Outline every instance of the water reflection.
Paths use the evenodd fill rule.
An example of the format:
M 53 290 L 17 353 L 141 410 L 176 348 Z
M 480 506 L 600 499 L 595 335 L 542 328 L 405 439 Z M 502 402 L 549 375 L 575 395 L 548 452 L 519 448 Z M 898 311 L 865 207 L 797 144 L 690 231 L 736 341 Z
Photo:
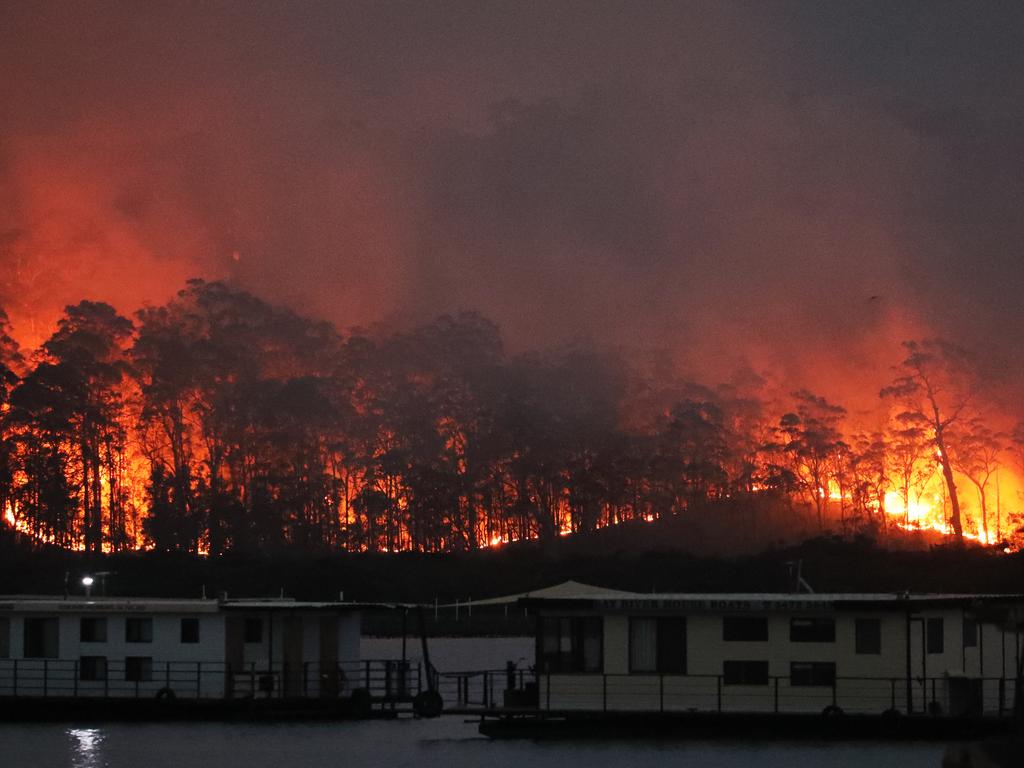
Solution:
M 104 735 L 100 729 L 92 728 L 74 728 L 67 731 L 71 749 L 71 767 L 76 768 L 102 768 L 105 764 L 102 747 Z

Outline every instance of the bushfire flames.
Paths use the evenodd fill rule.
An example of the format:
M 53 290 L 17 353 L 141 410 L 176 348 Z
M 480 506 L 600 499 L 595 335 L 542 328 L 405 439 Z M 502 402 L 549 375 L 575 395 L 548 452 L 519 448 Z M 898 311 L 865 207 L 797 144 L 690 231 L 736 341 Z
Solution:
M 0 486 L 3 528 L 32 544 L 98 553 L 149 548 L 214 556 L 230 550 L 261 551 L 290 548 L 362 552 L 443 551 L 501 547 L 519 541 L 565 537 L 626 524 L 652 526 L 672 518 L 736 528 L 738 518 L 771 520 L 770 536 L 869 533 L 882 540 L 895 531 L 925 531 L 1010 549 L 1020 540 L 1022 487 L 1017 476 L 1024 431 L 1001 432 L 993 415 L 927 399 L 935 391 L 955 393 L 963 371 L 944 348 L 909 344 L 901 375 L 881 393 L 878 428 L 865 430 L 841 407 L 801 389 L 780 399 L 763 392 L 701 387 L 682 380 L 645 381 L 645 405 L 609 385 L 623 373 L 599 356 L 573 353 L 506 357 L 497 327 L 476 314 L 444 317 L 419 329 L 386 335 L 339 335 L 334 329 L 220 284 L 193 281 L 168 305 L 142 310 L 133 323 L 106 305 L 84 302 L 68 309 L 54 334 L 31 355 L 20 350 L 5 322 L 0 328 Z M 957 415 L 930 423 L 931 412 Z

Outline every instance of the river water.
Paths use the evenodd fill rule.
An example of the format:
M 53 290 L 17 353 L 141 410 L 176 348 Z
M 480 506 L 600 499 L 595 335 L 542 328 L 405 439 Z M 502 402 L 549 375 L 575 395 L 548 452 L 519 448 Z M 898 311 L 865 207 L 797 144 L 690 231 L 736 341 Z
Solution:
M 663 742 L 659 741 L 573 742 L 492 741 L 477 735 L 476 724 L 451 716 L 438 719 L 301 724 L 120 724 L 79 726 L 64 724 L 0 725 L 0 764 L 7 768 L 185 768 L 199 766 L 214 768 L 264 768 L 335 766 L 347 768 L 476 768 L 564 768 L 569 765 L 590 768 L 665 768 L 669 766 L 692 766 L 696 768 L 838 768 L 842 766 L 862 766 L 866 768 L 940 768 L 943 745 L 871 743 L 844 744 L 786 743 Z

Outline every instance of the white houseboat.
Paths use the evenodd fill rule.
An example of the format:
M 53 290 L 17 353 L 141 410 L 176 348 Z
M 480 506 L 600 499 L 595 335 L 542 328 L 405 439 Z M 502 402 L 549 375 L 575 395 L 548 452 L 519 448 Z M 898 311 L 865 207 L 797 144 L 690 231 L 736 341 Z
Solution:
M 0 596 L 0 700 L 62 699 L 226 701 L 271 699 L 297 701 L 353 699 L 364 708 L 373 700 L 411 700 L 420 688 L 419 668 L 405 661 L 360 660 L 361 613 L 374 605 L 340 602 L 304 602 L 288 599 L 153 599 L 149 598 Z
M 519 601 L 537 616 L 535 708 L 542 713 L 729 713 L 911 715 L 997 717 L 1012 712 L 1021 654 L 1020 628 L 1024 619 L 1024 595 L 822 594 L 639 594 L 579 586 L 580 590 L 528 596 Z

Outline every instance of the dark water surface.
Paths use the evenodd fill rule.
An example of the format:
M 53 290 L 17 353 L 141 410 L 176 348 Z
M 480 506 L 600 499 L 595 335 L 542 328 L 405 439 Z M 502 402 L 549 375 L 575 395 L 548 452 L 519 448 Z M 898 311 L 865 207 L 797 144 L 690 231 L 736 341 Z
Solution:
M 941 744 L 872 744 L 649 742 L 643 741 L 573 742 L 491 741 L 478 736 L 475 724 L 454 716 L 431 721 L 413 720 L 302 724 L 118 724 L 79 726 L 64 724 L 0 725 L 0 767 L 13 768 L 184 768 L 195 765 L 213 768 L 254 768 L 287 766 L 410 767 L 558 768 L 565 765 L 592 768 L 666 768 L 670 766 L 693 766 L 701 768 L 732 768 L 751 765 L 766 768 L 863 766 L 870 768 L 939 768 L 944 748 Z

